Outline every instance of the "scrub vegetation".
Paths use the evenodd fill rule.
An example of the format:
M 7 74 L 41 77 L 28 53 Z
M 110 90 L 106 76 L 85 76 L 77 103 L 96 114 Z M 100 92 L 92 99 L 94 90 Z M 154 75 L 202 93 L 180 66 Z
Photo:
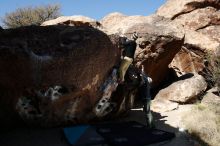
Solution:
M 19 8 L 14 11 L 15 12 L 6 13 L 2 21 L 4 25 L 4 27 L 9 28 L 15 28 L 23 26 L 36 25 L 40 25 L 44 22 L 51 19 L 54 19 L 60 16 L 60 5 L 58 4 L 49 4 L 51 5 L 47 5 L 35 7 L 31 7 Z

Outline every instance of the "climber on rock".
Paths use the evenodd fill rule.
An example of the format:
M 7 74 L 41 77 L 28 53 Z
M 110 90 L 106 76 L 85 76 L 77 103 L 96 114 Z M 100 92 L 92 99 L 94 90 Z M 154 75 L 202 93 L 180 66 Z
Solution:
M 149 128 L 153 128 L 153 117 L 150 110 L 150 104 L 151 100 L 150 91 L 150 84 L 152 81 L 144 72 L 143 66 L 141 71 L 132 65 L 134 59 L 134 55 L 136 50 L 137 45 L 136 41 L 138 37 L 137 33 L 133 33 L 131 39 L 129 39 L 125 37 L 121 37 L 121 47 L 123 48 L 122 59 L 119 68 L 114 68 L 111 75 L 106 81 L 103 86 L 103 95 L 101 99 L 98 103 L 95 109 L 95 114 L 100 117 L 103 117 L 113 111 L 116 106 L 116 103 L 112 102 L 110 99 L 112 94 L 116 89 L 119 83 L 124 88 L 124 92 L 129 92 L 138 89 L 140 98 L 141 98 L 143 105 L 143 110 L 145 113 L 146 123 Z
M 134 59 L 134 55 L 136 50 L 137 45 L 136 41 L 138 37 L 137 33 L 136 32 L 132 35 L 131 39 L 127 39 L 126 37 L 122 37 L 120 42 L 123 49 L 122 56 L 123 57 L 121 63 L 120 62 L 119 73 L 119 83 L 123 83 L 124 81 L 124 77 L 128 68 L 132 63 Z
M 126 37 L 122 37 L 122 41 L 121 42 L 123 50 L 122 57 L 123 57 L 121 62 L 120 65 L 118 73 L 119 73 L 119 77 L 118 82 L 128 84 L 126 85 L 131 87 L 128 87 L 132 89 L 138 88 L 139 90 L 139 95 L 142 101 L 143 105 L 143 110 L 145 113 L 145 117 L 147 126 L 150 128 L 154 127 L 153 126 L 153 118 L 152 114 L 150 110 L 151 97 L 150 92 L 150 85 L 152 81 L 152 79 L 145 74 L 143 66 L 142 67 L 142 71 L 140 72 L 136 70 L 129 70 L 129 81 L 125 81 L 125 75 L 127 71 L 133 62 L 136 49 L 137 45 L 136 40 L 138 39 L 138 35 L 135 31 L 135 33 L 133 33 L 131 39 L 127 39 Z

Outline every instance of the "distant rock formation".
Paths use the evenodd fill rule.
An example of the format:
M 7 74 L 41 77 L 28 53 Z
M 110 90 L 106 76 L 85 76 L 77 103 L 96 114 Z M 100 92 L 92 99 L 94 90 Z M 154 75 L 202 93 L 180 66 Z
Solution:
M 52 20 L 45 21 L 45 22 L 41 24 L 41 26 L 56 25 L 61 25 L 76 26 L 91 26 L 96 28 L 101 27 L 101 26 L 100 22 L 97 21 L 91 18 L 79 15 L 76 15 L 72 16 L 62 16 Z

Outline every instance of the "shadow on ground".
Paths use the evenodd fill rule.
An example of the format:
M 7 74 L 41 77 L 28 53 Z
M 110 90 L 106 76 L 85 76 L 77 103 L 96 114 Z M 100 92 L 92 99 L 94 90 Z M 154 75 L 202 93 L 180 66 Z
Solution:
M 53 128 L 47 129 L 37 128 L 23 127 L 19 128 L 15 128 L 15 129 L 0 133 L 0 145 L 5 146 L 58 146 L 69 146 L 69 145 L 66 140 L 62 131 L 62 128 Z M 149 146 L 159 146 L 163 145 L 164 146 L 193 146 L 185 135 L 179 133 L 178 128 L 175 128 L 165 123 L 167 121 L 163 119 L 165 118 L 165 116 L 162 116 L 158 113 L 153 113 L 155 121 L 156 128 L 159 129 L 166 131 L 173 132 L 176 134 L 176 137 L 169 141 L 167 141 L 160 143 L 152 144 Z M 145 124 L 144 114 L 141 109 L 133 109 L 127 114 L 129 115 L 116 119 L 115 119 L 111 122 L 132 121 L 136 121 L 140 123 Z

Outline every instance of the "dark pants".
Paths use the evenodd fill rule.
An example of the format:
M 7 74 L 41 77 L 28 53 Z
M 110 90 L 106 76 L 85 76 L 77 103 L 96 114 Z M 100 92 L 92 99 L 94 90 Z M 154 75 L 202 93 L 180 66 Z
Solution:
M 153 119 L 150 108 L 151 101 L 150 88 L 150 84 L 148 80 L 148 76 L 142 72 L 140 72 L 134 67 L 130 66 L 126 74 L 125 79 L 126 83 L 125 86 L 127 86 L 127 91 L 132 90 L 138 89 L 140 99 L 141 99 L 143 106 L 143 112 L 144 110 L 147 126 L 151 128 L 153 123 Z
M 145 114 L 146 123 L 149 128 L 152 128 L 153 126 L 153 118 L 150 108 L 151 101 L 150 88 L 150 84 L 148 80 L 148 77 L 146 75 L 142 74 L 141 73 L 142 78 L 142 82 L 139 88 L 139 94 L 142 101 L 143 106 L 143 110 Z

